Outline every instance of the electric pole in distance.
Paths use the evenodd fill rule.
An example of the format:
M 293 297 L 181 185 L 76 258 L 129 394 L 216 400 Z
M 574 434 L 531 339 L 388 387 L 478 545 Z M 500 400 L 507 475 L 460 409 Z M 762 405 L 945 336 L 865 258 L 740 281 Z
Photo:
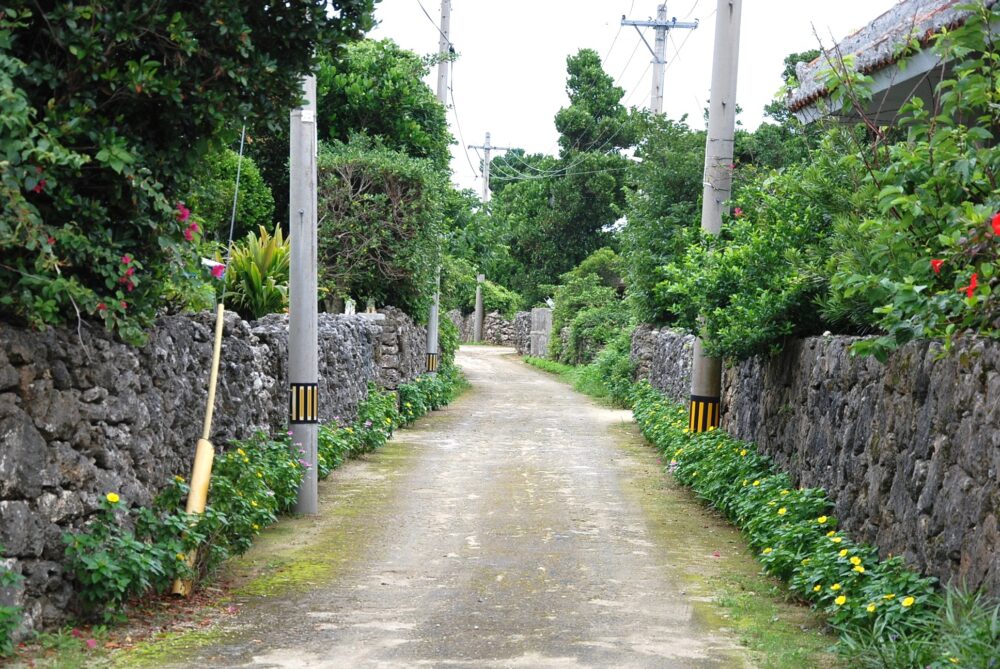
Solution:
M 450 0 L 442 0 L 441 7 L 441 17 L 439 47 L 439 56 L 437 86 L 437 99 L 447 110 L 448 86 L 448 78 L 450 61 L 449 57 L 453 50 L 450 40 L 450 15 L 451 9 Z M 439 261 L 436 272 L 435 289 L 428 317 L 427 332 L 427 341 L 426 372 L 435 373 L 438 369 L 440 360 L 439 349 L 439 322 L 441 266 Z
M 709 124 L 706 144 L 701 228 L 709 234 L 717 235 L 721 232 L 722 214 L 731 194 L 733 149 L 736 109 L 736 94 L 742 0 L 718 0 L 709 111 Z M 700 337 L 694 347 L 691 399 L 689 413 L 689 430 L 693 433 L 713 429 L 719 425 L 721 389 L 721 361 L 705 356 Z
M 489 188 L 491 154 L 492 150 L 501 150 L 506 151 L 511 150 L 507 147 L 500 147 L 491 145 L 491 136 L 488 131 L 485 136 L 485 141 L 484 145 L 469 145 L 468 148 L 479 149 L 483 149 L 484 153 L 483 168 L 483 186 L 482 201 L 484 205 L 489 201 L 490 197 L 490 186 Z
M 653 57 L 652 92 L 650 102 L 650 111 L 655 114 L 662 114 L 663 102 L 663 92 L 665 68 L 665 51 L 667 31 L 673 29 L 695 29 L 699 26 L 698 21 L 692 22 L 678 22 L 675 17 L 668 21 L 666 17 L 667 9 L 665 3 L 658 6 L 656 20 L 628 20 L 623 14 L 621 22 L 622 26 L 629 25 L 634 26 Z M 653 27 L 655 31 L 655 46 L 651 47 L 639 27 Z
M 316 78 L 311 75 L 304 79 L 304 107 L 293 110 L 290 116 L 290 230 L 289 325 L 288 356 L 290 428 L 293 458 L 304 463 L 305 471 L 299 487 L 296 512 L 302 514 L 318 513 L 317 440 L 319 413 L 318 390 L 317 273 L 317 173 Z

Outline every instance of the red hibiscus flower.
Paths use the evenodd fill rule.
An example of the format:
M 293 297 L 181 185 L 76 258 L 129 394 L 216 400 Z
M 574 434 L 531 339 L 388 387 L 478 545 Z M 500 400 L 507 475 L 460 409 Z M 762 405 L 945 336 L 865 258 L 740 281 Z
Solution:
M 994 234 L 1000 236 L 1000 212 L 999 212 L 993 216 L 991 220 L 992 229 Z
M 183 202 L 178 202 L 176 205 L 176 209 L 177 211 L 176 216 L 177 220 L 183 223 L 187 221 L 190 216 L 190 210 L 185 206 Z
M 939 259 L 932 259 L 930 262 L 932 269 L 935 274 L 940 274 L 941 268 L 944 261 Z
M 220 279 L 223 277 L 225 270 L 225 266 L 220 264 L 218 265 L 214 265 L 211 269 L 211 273 L 212 277 L 216 279 Z

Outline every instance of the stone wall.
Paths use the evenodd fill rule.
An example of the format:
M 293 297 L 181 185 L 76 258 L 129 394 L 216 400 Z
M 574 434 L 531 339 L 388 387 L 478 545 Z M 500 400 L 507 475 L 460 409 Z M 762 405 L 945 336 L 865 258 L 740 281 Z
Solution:
M 516 347 L 518 339 L 518 317 L 528 312 L 521 312 L 515 316 L 515 320 L 508 320 L 498 312 L 491 312 L 484 315 L 483 334 L 483 342 L 501 346 L 509 346 Z M 446 316 L 455 325 L 459 332 L 461 343 L 467 343 L 472 342 L 473 338 L 474 314 L 463 315 L 457 308 L 448 312 Z
M 519 355 L 528 355 L 530 351 L 531 337 L 531 312 L 518 312 L 513 323 L 513 336 L 514 340 L 513 344 Z
M 129 503 L 146 504 L 173 475 L 189 476 L 195 444 L 201 433 L 212 345 L 214 314 L 161 318 L 142 348 L 121 344 L 101 329 L 83 329 L 82 333 L 54 330 L 38 332 L 0 324 L 0 538 L 9 567 L 26 577 L 20 586 L 2 599 L 23 607 L 26 630 L 63 621 L 72 590 L 62 574 L 63 532 L 83 525 L 108 491 L 116 491 Z M 393 309 L 385 316 L 319 316 L 321 418 L 353 417 L 370 381 L 397 383 L 423 371 L 422 331 Z M 227 312 L 211 441 L 221 448 L 232 439 L 245 438 L 257 429 L 284 430 L 287 418 L 287 316 L 277 314 L 250 324 Z
M 641 325 L 632 333 L 631 358 L 636 364 L 636 378 L 644 378 L 674 401 L 682 403 L 689 401 L 691 392 L 692 350 L 695 340 L 693 336 L 653 327 L 649 325 Z
M 797 485 L 822 487 L 830 493 L 840 525 L 858 540 L 879 546 L 881 555 L 901 555 L 912 565 L 947 582 L 953 578 L 1000 596 L 1000 527 L 1000 343 L 968 338 L 943 358 L 937 345 L 915 341 L 894 354 L 886 364 L 850 355 L 851 337 L 818 337 L 790 343 L 779 357 L 749 359 L 724 371 L 722 427 L 735 437 L 754 442 L 792 476 Z M 685 388 L 686 380 L 670 381 L 665 370 L 674 369 L 679 378 L 689 372 L 690 338 L 646 328 L 633 337 L 633 356 L 654 384 L 682 400 L 670 388 Z

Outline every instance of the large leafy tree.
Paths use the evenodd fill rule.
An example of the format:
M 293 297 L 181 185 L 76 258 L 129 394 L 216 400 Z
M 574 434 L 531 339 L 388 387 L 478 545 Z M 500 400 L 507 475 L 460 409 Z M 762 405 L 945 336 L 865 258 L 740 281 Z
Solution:
M 510 253 L 514 265 L 506 283 L 523 294 L 530 304 L 550 295 L 550 285 L 594 251 L 613 242 L 611 228 L 623 212 L 626 177 L 632 163 L 620 151 L 634 144 L 638 128 L 635 117 L 620 102 L 624 92 L 602 69 L 598 53 L 585 48 L 567 59 L 567 93 L 571 104 L 559 110 L 555 118 L 561 150 L 558 158 L 529 157 L 518 154 L 497 159 L 491 166 L 505 184 L 498 191 L 493 213 L 508 230 Z
M 208 0 L 196 3 L 163 3 L 158 0 L 136 0 L 126 3 L 90 1 L 51 3 L 10 0 L 0 12 L 0 184 L 0 295 L 2 313 L 37 324 L 57 323 L 77 313 L 99 315 L 109 325 L 136 339 L 161 304 L 164 287 L 195 262 L 187 210 L 180 206 L 192 167 L 213 143 L 231 133 L 241 118 L 252 118 L 267 128 L 286 124 L 288 110 L 300 100 L 300 77 L 311 69 L 314 52 L 327 52 L 371 26 L 372 0 L 296 0 L 262 3 Z
M 445 109 L 423 80 L 428 73 L 429 61 L 387 39 L 379 41 L 365 40 L 349 45 L 338 58 L 322 57 L 317 78 L 320 138 L 348 141 L 351 134 L 360 133 L 380 140 L 386 147 L 414 157 L 428 159 L 439 169 L 447 171 L 450 158 L 449 148 L 452 138 L 448 130 Z

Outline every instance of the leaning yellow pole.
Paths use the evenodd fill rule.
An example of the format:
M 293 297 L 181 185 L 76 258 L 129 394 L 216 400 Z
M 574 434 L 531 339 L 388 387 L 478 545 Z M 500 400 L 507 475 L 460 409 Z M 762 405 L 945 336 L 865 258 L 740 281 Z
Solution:
M 217 306 L 214 343 L 207 402 L 202 435 L 197 444 L 186 510 L 187 514 L 199 514 L 204 512 L 206 504 L 214 455 L 214 447 L 209 440 L 213 416 L 220 360 L 224 318 L 224 307 L 221 303 Z M 187 597 L 191 592 L 192 580 L 176 579 L 171 592 Z M 196 550 L 191 550 L 186 557 L 189 567 L 193 568 L 196 560 Z

